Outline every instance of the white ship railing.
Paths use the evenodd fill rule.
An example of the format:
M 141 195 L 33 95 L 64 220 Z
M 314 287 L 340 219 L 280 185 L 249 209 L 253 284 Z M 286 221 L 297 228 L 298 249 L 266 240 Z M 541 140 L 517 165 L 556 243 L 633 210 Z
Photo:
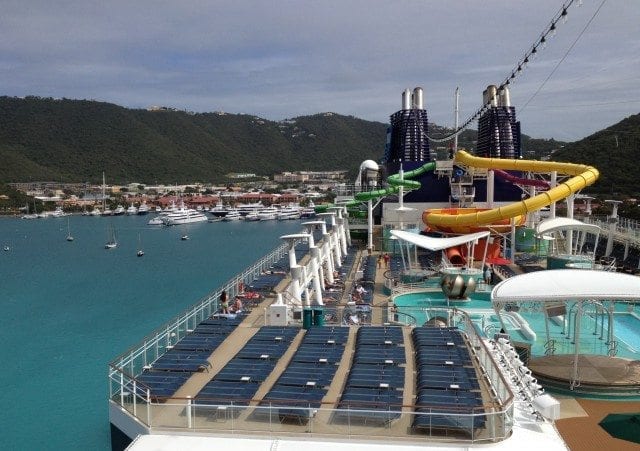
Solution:
M 269 269 L 284 256 L 288 253 L 288 243 L 283 243 L 271 252 L 237 275 L 226 282 L 220 287 L 207 295 L 197 302 L 189 309 L 145 337 L 142 342 L 135 345 L 112 361 L 109 366 L 110 379 L 113 371 L 122 371 L 131 375 L 139 374 L 142 370 L 166 352 L 168 347 L 172 346 L 193 330 L 199 323 L 209 317 L 218 310 L 219 297 L 222 291 L 226 290 L 229 300 L 233 298 L 242 291 L 242 286 L 247 286 L 261 274 L 261 272 Z
M 123 409 L 147 427 L 156 431 L 164 429 L 179 429 L 184 433 L 242 433 L 285 434 L 336 437 L 342 440 L 349 439 L 375 438 L 381 440 L 392 440 L 401 437 L 405 440 L 425 441 L 452 440 L 439 424 L 463 424 L 473 422 L 474 427 L 464 428 L 464 434 L 455 434 L 456 441 L 469 442 L 484 442 L 499 441 L 510 436 L 514 421 L 514 396 L 509 384 L 484 339 L 478 334 L 469 316 L 461 310 L 440 308 L 449 321 L 462 329 L 466 334 L 471 355 L 481 369 L 480 378 L 486 388 L 491 392 L 490 401 L 485 401 L 482 406 L 462 410 L 439 408 L 431 412 L 420 406 L 421 412 L 416 412 L 415 405 L 393 405 L 384 411 L 367 409 L 366 405 L 353 405 L 348 409 L 333 409 L 334 402 L 317 408 L 302 405 L 296 400 L 291 400 L 291 405 L 286 407 L 265 405 L 262 400 L 248 400 L 234 404 L 224 400 L 224 393 L 217 399 L 198 399 L 173 397 L 167 398 L 152 397 L 149 388 L 136 380 L 133 373 L 129 373 L 126 368 L 117 368 L 112 365 L 109 372 L 110 401 L 113 408 Z M 413 424 L 417 417 L 422 417 L 419 431 L 406 427 Z M 402 417 L 408 421 L 397 421 Z
M 123 403 L 118 399 L 112 400 L 156 433 L 167 430 L 201 434 L 258 434 L 262 435 L 324 437 L 342 440 L 354 440 L 371 439 L 390 442 L 402 439 L 404 443 L 416 442 L 421 443 L 439 441 L 476 443 L 495 442 L 508 438 L 513 427 L 513 403 L 503 407 L 497 403 L 485 403 L 480 406 L 462 408 L 433 406 L 433 412 L 426 406 L 420 406 L 421 412 L 415 412 L 415 405 L 391 405 L 388 410 L 368 410 L 366 404 L 354 403 L 347 408 L 337 409 L 326 406 L 308 405 L 295 400 L 291 401 L 292 406 L 273 406 L 263 401 L 225 402 L 213 400 L 173 399 L 160 402 L 148 402 L 142 397 L 127 392 Z M 452 425 L 465 423 L 474 426 L 457 428 Z M 414 422 L 419 419 L 422 425 L 418 428 L 413 428 Z M 253 405 L 258 402 L 262 405 Z

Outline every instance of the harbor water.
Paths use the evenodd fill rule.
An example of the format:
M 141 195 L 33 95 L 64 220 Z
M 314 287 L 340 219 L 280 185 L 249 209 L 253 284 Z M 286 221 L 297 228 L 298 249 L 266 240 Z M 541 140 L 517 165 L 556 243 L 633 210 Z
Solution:
M 151 216 L 93 217 L 75 217 L 28 220 L 0 218 L 0 298 L 2 309 L 0 336 L 0 361 L 4 365 L 0 375 L 0 421 L 3 431 L 0 435 L 0 448 L 4 450 L 37 450 L 49 449 L 110 450 L 108 410 L 107 365 L 115 357 L 280 244 L 279 236 L 300 231 L 300 221 L 231 222 L 205 223 L 171 227 L 153 227 L 146 224 Z M 106 251 L 107 231 L 111 225 L 116 231 L 118 247 Z M 146 255 L 137 258 L 137 248 L 142 247 Z M 68 229 L 74 238 L 71 242 L 66 240 Z M 181 240 L 186 233 L 190 239 Z

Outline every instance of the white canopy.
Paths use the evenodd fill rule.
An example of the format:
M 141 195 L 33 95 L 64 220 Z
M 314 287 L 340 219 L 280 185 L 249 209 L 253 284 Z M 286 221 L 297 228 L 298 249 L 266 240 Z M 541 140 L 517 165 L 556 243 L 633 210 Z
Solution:
M 600 230 L 601 230 L 599 226 L 592 224 L 588 224 L 572 218 L 561 217 L 557 217 L 544 220 L 539 223 L 536 228 L 536 233 L 538 237 L 557 230 L 575 230 L 587 232 L 595 234 L 599 234 Z
M 557 269 L 529 273 L 512 277 L 501 282 L 494 287 L 491 296 L 492 304 L 509 303 L 532 301 L 537 301 L 543 303 L 570 300 L 640 300 L 640 277 L 622 273 L 594 270 L 568 269 Z
M 460 236 L 440 238 L 426 236 L 415 233 L 399 230 L 391 230 L 391 234 L 399 239 L 412 243 L 419 247 L 433 251 L 437 251 L 473 242 L 481 238 L 488 237 L 490 234 L 489 230 Z

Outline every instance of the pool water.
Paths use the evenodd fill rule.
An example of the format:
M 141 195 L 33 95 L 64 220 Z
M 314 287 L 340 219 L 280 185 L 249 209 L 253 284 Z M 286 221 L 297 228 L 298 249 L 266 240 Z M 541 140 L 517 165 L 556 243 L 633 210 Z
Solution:
M 455 307 L 468 313 L 477 331 L 484 336 L 492 336 L 504 327 L 514 341 L 530 343 L 532 355 L 541 356 L 551 352 L 558 354 L 575 353 L 573 320 L 570 329 L 558 318 L 551 319 L 545 324 L 545 317 L 542 311 L 529 311 L 522 309 L 516 314 L 509 312 L 501 312 L 502 322 L 493 309 L 490 300 L 490 292 L 482 292 L 474 293 L 469 301 L 447 301 L 441 291 L 425 291 L 399 295 L 394 298 L 394 303 L 400 312 L 413 316 L 416 320 L 416 324 L 421 325 L 434 317 L 447 318 L 447 309 Z M 581 321 L 580 338 L 577 344 L 580 353 L 607 355 L 613 352 L 615 356 L 633 359 L 640 359 L 640 309 L 637 305 L 630 311 L 627 303 L 616 303 L 614 321 L 615 351 L 612 351 L 612 344 L 607 343 L 607 321 L 602 325 L 601 316 L 597 319 L 592 308 L 586 310 Z M 524 326 L 520 324 L 518 316 L 524 321 Z M 549 342 L 547 338 L 547 327 L 549 332 Z M 532 331 L 536 338 L 531 336 Z

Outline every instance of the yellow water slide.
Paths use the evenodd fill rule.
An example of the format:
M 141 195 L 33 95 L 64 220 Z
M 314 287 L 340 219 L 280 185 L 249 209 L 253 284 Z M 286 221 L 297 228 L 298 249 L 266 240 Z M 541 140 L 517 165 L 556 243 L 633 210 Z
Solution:
M 428 226 L 455 227 L 474 225 L 488 225 L 495 222 L 520 216 L 540 209 L 554 202 L 561 200 L 594 183 L 599 178 L 599 172 L 596 168 L 586 165 L 560 162 L 529 160 L 519 160 L 476 157 L 464 151 L 458 151 L 455 156 L 454 162 L 458 164 L 478 168 L 526 171 L 537 173 L 549 173 L 555 171 L 559 174 L 567 175 L 572 177 L 560 183 L 555 187 L 530 198 L 493 209 L 464 214 L 450 215 L 433 213 L 428 215 Z

